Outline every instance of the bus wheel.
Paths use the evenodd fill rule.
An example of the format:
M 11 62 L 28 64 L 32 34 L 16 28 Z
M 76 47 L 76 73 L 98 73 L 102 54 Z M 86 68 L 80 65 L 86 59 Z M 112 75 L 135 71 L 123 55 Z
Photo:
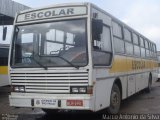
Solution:
M 42 112 L 43 110 L 46 114 L 50 115 L 51 114 L 55 114 L 59 113 L 59 110 L 55 109 L 42 109 Z
M 110 99 L 110 105 L 107 109 L 107 112 L 110 114 L 117 114 L 119 112 L 121 101 L 121 97 L 120 90 L 117 84 L 114 84 L 112 88 Z
M 150 74 L 148 82 L 148 87 L 144 90 L 148 93 L 152 92 L 151 91 L 152 79 L 151 75 Z

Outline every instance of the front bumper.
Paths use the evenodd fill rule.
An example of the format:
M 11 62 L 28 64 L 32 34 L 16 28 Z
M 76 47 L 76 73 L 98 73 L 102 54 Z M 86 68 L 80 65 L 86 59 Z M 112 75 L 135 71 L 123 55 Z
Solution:
M 72 94 L 64 95 L 48 95 L 44 94 L 38 95 L 28 95 L 21 93 L 17 94 L 12 94 L 9 96 L 10 106 L 19 107 L 24 107 L 39 108 L 56 109 L 60 109 L 77 110 L 89 110 L 94 111 L 93 105 L 92 103 L 93 100 L 91 96 L 81 95 L 70 95 Z M 83 103 L 82 105 L 78 105 L 68 106 L 67 101 L 67 100 L 78 100 L 83 101 Z M 53 104 L 53 102 L 48 104 L 48 103 L 43 104 L 40 102 L 46 100 L 44 101 L 49 101 L 51 100 L 55 102 Z

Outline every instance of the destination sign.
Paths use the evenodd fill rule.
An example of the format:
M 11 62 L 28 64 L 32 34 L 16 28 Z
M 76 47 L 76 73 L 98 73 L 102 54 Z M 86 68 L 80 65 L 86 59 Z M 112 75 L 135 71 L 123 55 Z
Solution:
M 70 7 L 52 8 L 41 10 L 33 11 L 25 13 L 18 15 L 17 22 L 24 22 L 34 20 L 36 20 L 50 18 L 63 17 L 72 16 L 83 15 L 87 14 L 87 8 L 84 6 L 78 6 L 74 7 Z

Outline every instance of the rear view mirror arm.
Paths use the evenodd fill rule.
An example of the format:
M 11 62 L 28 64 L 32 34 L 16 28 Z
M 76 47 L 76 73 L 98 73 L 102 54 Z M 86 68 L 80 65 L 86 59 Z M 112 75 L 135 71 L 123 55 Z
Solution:
M 3 31 L 2 40 L 5 41 L 6 39 L 7 31 L 7 27 L 4 27 L 3 25 Z

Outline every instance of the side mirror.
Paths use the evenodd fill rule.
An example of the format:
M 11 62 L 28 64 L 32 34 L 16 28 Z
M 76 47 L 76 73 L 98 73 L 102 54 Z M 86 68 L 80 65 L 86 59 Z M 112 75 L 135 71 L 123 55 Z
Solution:
M 99 40 L 99 42 L 101 38 L 100 37 L 101 33 L 102 35 L 103 29 L 103 21 L 100 19 L 92 19 L 92 39 L 95 40 Z
M 2 38 L 5 42 L 6 38 L 7 32 L 7 27 L 3 27 L 3 38 Z

